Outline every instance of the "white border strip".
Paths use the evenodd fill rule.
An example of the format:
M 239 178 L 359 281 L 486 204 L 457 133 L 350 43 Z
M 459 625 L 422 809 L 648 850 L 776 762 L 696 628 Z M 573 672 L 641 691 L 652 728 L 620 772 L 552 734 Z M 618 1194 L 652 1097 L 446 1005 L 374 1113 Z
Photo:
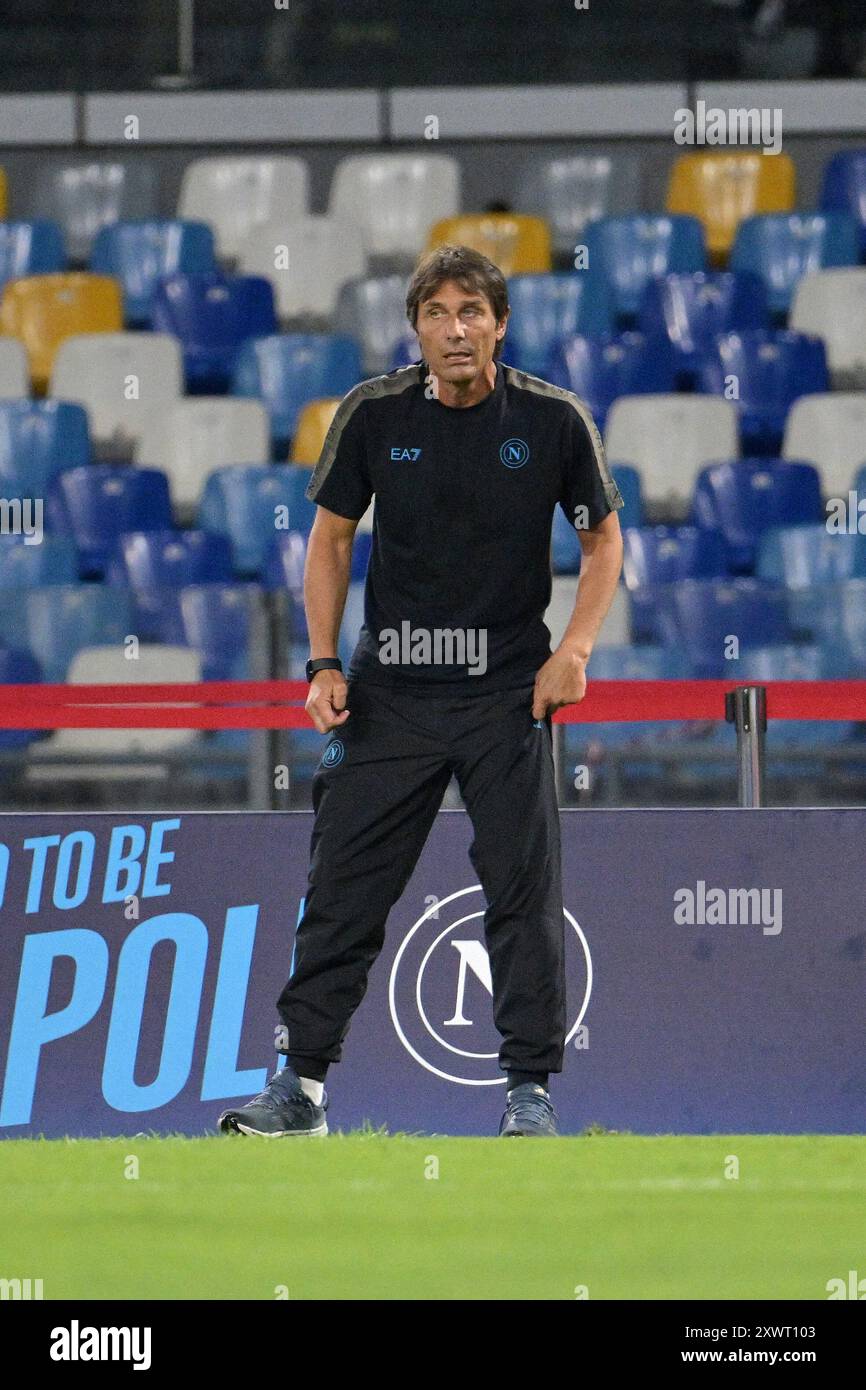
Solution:
M 72 94 L 37 94 L 9 94 L 0 96 L 0 145 L 8 146 L 23 145 L 47 145 L 60 146 L 74 143 L 76 136 L 76 97 Z
M 686 104 L 686 87 L 681 84 L 637 84 L 624 84 L 526 87 L 430 88 L 403 88 L 392 91 L 391 137 L 398 140 L 423 140 L 426 120 L 431 114 L 439 119 L 439 139 L 571 137 L 578 141 L 589 137 L 637 135 L 672 136 L 675 111 Z
M 84 118 L 85 142 L 92 144 L 132 144 L 125 132 L 129 115 L 138 116 L 140 145 L 347 142 L 373 143 L 382 139 L 379 92 L 372 90 L 336 90 L 331 91 L 205 92 L 161 94 L 150 92 L 96 95 L 86 98 Z
M 757 108 L 781 109 L 783 132 L 789 134 L 828 133 L 853 135 L 866 131 L 866 80 L 842 79 L 805 82 L 776 81 L 772 82 L 750 82 L 702 83 L 697 86 L 694 99 L 706 101 L 707 106 L 724 109 Z

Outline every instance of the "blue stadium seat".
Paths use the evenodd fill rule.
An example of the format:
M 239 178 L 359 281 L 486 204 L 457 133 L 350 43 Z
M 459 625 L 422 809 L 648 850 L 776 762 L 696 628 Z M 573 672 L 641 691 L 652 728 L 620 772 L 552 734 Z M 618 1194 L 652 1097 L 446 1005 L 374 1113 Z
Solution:
M 224 536 L 230 544 L 235 574 L 248 577 L 260 575 L 267 563 L 277 531 L 306 530 L 312 523 L 316 505 L 303 498 L 303 490 L 309 482 L 310 470 L 291 465 L 235 465 L 218 469 L 209 475 L 198 508 L 197 525 L 204 532 Z
M 150 325 L 154 293 L 160 277 L 189 273 L 208 273 L 217 271 L 213 232 L 206 223 L 176 219 L 149 219 L 136 221 L 122 221 L 103 227 L 97 235 L 91 253 L 90 268 L 93 272 L 112 276 L 120 281 L 123 290 L 125 322 L 130 328 Z
M 657 526 L 638 528 L 626 528 L 623 532 L 624 554 L 623 577 L 631 596 L 632 634 L 636 642 L 658 641 L 654 589 L 656 585 L 673 583 L 686 578 L 719 578 L 728 575 L 728 559 L 726 542 L 719 531 L 693 527 Z
M 125 585 L 132 589 L 142 640 L 170 643 L 185 641 L 179 598 L 179 590 L 188 585 L 232 582 L 231 551 L 226 537 L 196 531 L 165 531 L 129 532 L 119 538 L 116 553 L 109 567 L 109 579 L 120 588 Z
M 27 221 L 0 221 L 0 291 L 10 279 L 60 271 L 65 268 L 65 256 L 62 232 L 58 223 L 48 220 Z
M 124 465 L 92 464 L 65 471 L 56 479 L 48 493 L 46 509 L 52 532 L 69 537 L 74 541 L 81 554 L 81 577 L 102 577 L 120 534 L 132 531 L 171 529 L 173 522 L 168 479 L 160 470 Z
M 821 339 L 796 332 L 754 329 L 719 335 L 714 353 L 705 355 L 699 378 L 700 389 L 705 393 L 728 396 L 728 383 L 736 378 L 741 448 L 744 456 L 777 455 L 782 445 L 788 411 L 795 400 L 804 395 L 827 392 L 830 387 L 825 345 Z
M 90 462 L 91 450 L 87 413 L 83 406 L 76 403 L 57 401 L 0 400 L 0 486 L 6 498 L 44 497 L 51 481 L 62 472 Z
M 769 528 L 817 522 L 823 519 L 819 473 L 813 465 L 789 460 L 762 458 L 745 458 L 711 465 L 700 471 L 692 500 L 691 522 L 696 525 L 722 531 L 728 546 L 731 568 L 735 572 L 750 571 L 754 565 L 756 551 L 760 535 Z
M 180 274 L 159 279 L 154 293 L 151 325 L 156 331 L 174 334 L 181 342 L 187 388 L 192 393 L 219 393 L 227 390 L 239 350 L 246 339 L 274 334 L 278 331 L 273 288 L 269 280 L 256 276 L 233 276 L 214 271 L 208 274 Z
M 846 213 L 854 218 L 859 228 L 861 256 L 866 257 L 866 148 L 861 149 L 841 151 L 832 156 L 825 166 L 819 205 L 822 210 Z
M 665 646 L 685 652 L 699 678 L 733 678 L 739 675 L 737 660 L 726 656 L 730 638 L 736 637 L 740 652 L 750 647 L 782 643 L 791 639 L 785 587 L 749 578 L 731 579 L 692 579 L 657 587 L 658 630 Z
M 626 332 L 619 335 L 596 338 L 576 336 L 563 340 L 553 351 L 545 374 L 551 382 L 571 391 L 587 403 L 600 431 L 604 429 L 608 412 L 615 399 L 623 395 L 666 393 L 676 391 L 676 368 L 672 350 L 658 341 L 652 342 L 640 333 Z
M 815 640 L 841 664 L 851 678 L 866 679 L 866 578 L 852 578 L 833 585 L 828 585 L 818 591 L 823 601 L 817 605 Z
M 503 349 L 503 360 L 525 372 L 545 377 L 551 352 L 561 340 L 576 335 L 599 336 L 612 332 L 614 326 L 612 308 L 606 283 L 601 276 L 582 271 L 514 275 L 508 282 L 509 303 L 511 307 Z
M 275 449 L 283 454 L 296 430 L 298 417 L 303 406 L 312 400 L 343 396 L 362 379 L 363 375 L 358 345 L 352 338 L 325 334 L 288 333 L 254 339 L 246 343 L 239 352 L 230 388 L 235 395 L 262 399 L 269 412 Z
M 0 685 L 29 684 L 36 684 L 41 681 L 42 675 L 38 664 L 28 651 L 0 646 Z M 25 747 L 40 737 L 41 733 L 37 730 L 7 730 L 0 728 L 0 750 L 9 751 Z
M 643 497 L 639 470 L 632 465 L 612 463 L 609 468 L 623 500 L 623 507 L 619 509 L 618 514 L 621 527 L 633 526 L 638 527 L 643 525 L 644 517 Z
M 732 270 L 739 272 L 747 272 L 760 277 L 765 289 L 771 313 L 781 320 L 787 316 L 799 280 L 805 275 L 827 268 L 857 265 L 859 258 L 859 234 L 857 224 L 849 214 L 840 212 L 792 214 L 764 214 L 746 218 L 739 224 L 731 257 Z M 736 323 L 725 326 L 731 328 L 758 326 Z
M 351 560 L 350 583 L 365 580 L 372 551 L 372 533 L 356 531 L 354 538 L 352 555 Z
M 56 585 L 29 590 L 20 605 L 0 605 L 0 639 L 11 645 L 28 649 L 41 667 L 44 679 L 49 682 L 63 682 L 74 655 L 86 647 L 105 645 L 119 646 L 129 634 L 138 632 L 129 596 L 125 591 L 107 585 L 79 584 L 70 586 Z M 19 640 L 9 640 L 11 634 Z
M 198 651 L 202 658 L 202 680 L 238 680 L 251 678 L 251 645 L 253 634 L 254 605 L 261 591 L 255 585 L 241 584 L 210 583 L 182 587 L 179 592 L 180 613 L 186 644 Z
M 604 750 L 635 749 L 636 759 L 622 764 L 622 773 L 628 778 L 665 777 L 665 764 L 651 760 L 652 747 L 661 744 L 669 745 L 688 735 L 688 726 L 675 721 L 648 721 L 564 725 L 564 759 L 571 765 L 585 763 L 590 749 L 595 770 L 604 770 Z M 588 686 L 597 680 L 666 680 L 689 679 L 693 674 L 687 658 L 682 651 L 655 646 L 613 646 L 598 646 L 593 650 L 587 668 Z
M 699 220 L 693 217 L 637 214 L 631 216 L 602 218 L 588 224 L 584 235 L 592 274 L 601 273 L 610 288 L 615 314 L 627 321 L 621 326 L 631 326 L 638 312 L 642 296 L 649 280 L 675 271 L 694 272 L 706 269 L 706 251 L 703 228 Z
M 565 513 L 561 505 L 557 504 L 554 510 L 551 537 L 551 559 L 553 574 L 577 574 L 580 570 L 582 553 L 578 533 Z
M 691 379 L 698 372 L 705 354 L 713 351 L 717 334 L 736 330 L 770 327 L 770 317 L 762 282 L 753 274 L 716 272 L 674 273 L 649 281 L 642 296 L 638 320 L 639 329 L 653 341 L 663 339 L 670 343 L 677 357 L 680 373 Z
M 785 584 L 790 591 L 789 608 L 792 625 L 796 630 L 811 637 L 820 629 L 821 605 L 826 601 L 825 586 L 856 577 L 866 578 L 866 535 L 827 532 L 825 523 L 788 527 L 778 527 L 764 532 L 759 541 L 755 573 L 760 578 Z
M 388 370 L 389 372 L 419 362 L 421 358 L 421 352 L 417 337 L 413 331 L 409 330 L 396 341 L 392 349 Z
M 79 578 L 79 564 L 77 548 L 69 537 L 44 535 L 38 544 L 28 545 L 22 535 L 0 535 L 0 590 L 24 589 L 55 584 L 75 584 Z

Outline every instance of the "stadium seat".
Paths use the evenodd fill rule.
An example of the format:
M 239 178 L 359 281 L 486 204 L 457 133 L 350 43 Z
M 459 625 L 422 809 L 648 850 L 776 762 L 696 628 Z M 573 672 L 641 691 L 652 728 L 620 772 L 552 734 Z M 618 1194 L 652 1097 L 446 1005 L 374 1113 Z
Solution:
M 668 212 L 699 217 L 705 228 L 708 252 L 715 262 L 723 261 L 731 249 L 738 225 L 746 218 L 762 213 L 792 211 L 795 205 L 796 173 L 792 159 L 783 153 L 769 157 L 760 152 L 687 153 L 676 160 L 669 183 L 666 205 Z
M 45 273 L 61 271 L 66 263 L 61 230 L 56 222 L 45 220 L 34 221 L 0 221 L 0 289 L 11 279 Z
M 0 399 L 19 399 L 29 396 L 29 373 L 27 355 L 23 345 L 17 338 L 0 336 Z
M 80 778 L 123 781 L 166 776 L 167 766 L 123 762 L 123 754 L 161 754 L 196 743 L 201 736 L 196 729 L 177 728 L 105 729 L 77 728 L 58 730 L 31 750 L 28 778 L 34 781 Z M 136 660 L 127 659 L 124 649 L 116 644 L 93 643 L 75 650 L 64 678 L 71 684 L 124 684 L 134 688 L 137 684 L 198 682 L 202 677 L 199 653 L 183 646 L 140 643 Z M 67 766 L 49 760 L 59 754 L 84 758 L 111 758 L 111 763 L 73 763 Z
M 302 407 L 298 415 L 296 431 L 293 438 L 290 456 L 291 462 L 309 468 L 317 463 L 328 431 L 341 400 L 340 396 L 330 398 L 310 401 Z
M 183 386 L 183 375 L 180 349 L 176 339 L 166 333 L 87 334 L 66 339 L 60 346 L 53 367 L 50 389 L 52 396 L 81 403 L 87 410 L 93 439 L 102 450 L 116 458 L 131 457 L 138 446 L 148 418 L 169 408 L 181 397 Z
M 111 278 L 78 272 L 25 277 L 7 283 L 0 302 L 0 331 L 21 338 L 28 355 L 30 374 L 36 391 L 43 391 L 47 386 L 57 349 L 66 338 L 81 333 L 119 331 L 123 325 L 121 290 L 119 284 Z
M 515 275 L 536 272 L 549 272 L 552 268 L 549 226 L 540 218 L 508 213 L 464 213 L 437 221 L 430 229 L 427 246 L 428 250 L 447 243 L 470 246 L 493 261 L 507 278 Z
M 202 680 L 238 680 L 251 678 L 251 650 L 254 632 L 255 606 L 260 600 L 261 591 L 253 584 L 207 583 L 183 586 L 179 592 L 181 622 L 186 643 L 198 653 L 202 663 Z
M 846 213 L 854 218 L 859 228 L 861 253 L 866 258 L 866 148 L 862 149 L 839 151 L 829 159 L 825 167 L 820 198 L 821 210 Z
M 189 508 L 197 503 L 206 478 L 215 468 L 234 463 L 266 463 L 270 457 L 270 435 L 267 411 L 261 401 L 219 397 L 200 397 L 181 400 L 160 415 L 147 421 L 139 451 L 139 462 L 160 467 L 169 475 L 173 503 L 182 508 Z
M 602 275 L 610 289 L 615 314 L 627 327 L 635 321 L 649 280 L 675 272 L 695 273 L 706 269 L 706 254 L 702 226 L 696 218 L 636 214 L 628 216 L 606 217 L 588 225 L 585 234 L 589 269 Z
M 578 581 L 577 576 L 562 574 L 553 577 L 550 603 L 544 615 L 544 621 L 550 632 L 554 650 L 560 642 L 574 610 Z M 596 640 L 596 647 L 611 645 L 627 645 L 631 640 L 630 600 L 624 585 L 618 585 L 609 610 Z
M 329 396 L 343 396 L 362 379 L 363 374 L 358 346 L 352 338 L 323 334 L 287 333 L 248 341 L 240 351 L 234 371 L 231 388 L 233 395 L 251 397 L 263 401 L 270 415 L 271 433 L 276 449 L 283 452 L 296 431 L 300 409 L 310 401 Z
M 818 592 L 825 600 L 817 606 L 816 639 L 824 650 L 834 655 L 851 678 L 866 679 L 866 578 L 857 577 L 843 581 Z
M 511 203 L 522 210 L 544 218 L 550 225 L 554 252 L 564 263 L 574 267 L 575 252 L 588 223 L 604 216 L 626 212 L 640 202 L 640 167 L 637 155 L 617 153 L 616 155 L 580 154 L 541 159 L 534 155 L 525 160 L 519 170 L 512 192 Z
M 82 578 L 102 578 L 119 536 L 125 532 L 166 529 L 172 527 L 172 514 L 167 476 L 158 470 L 107 464 L 91 464 L 66 470 L 59 475 L 49 490 L 46 508 L 53 534 L 72 538 L 80 554 Z
M 313 316 L 331 321 L 340 288 L 349 278 L 364 275 L 366 260 L 355 227 L 333 217 L 309 215 L 289 221 L 264 224 L 254 230 L 241 246 L 238 259 L 239 269 L 245 273 L 267 278 L 274 287 L 278 314 L 283 321 L 303 316 Z
M 306 542 L 309 531 L 292 530 L 278 532 L 271 540 L 266 564 L 263 574 L 263 584 L 270 590 L 287 590 L 303 613 L 303 576 L 306 552 Z
M 752 647 L 787 642 L 790 636 L 786 593 L 783 587 L 750 578 L 732 579 L 688 579 L 657 589 L 657 626 L 664 645 L 685 652 L 698 678 L 721 679 L 739 675 L 735 652 Z
M 27 591 L 21 603 L 14 605 L 0 605 L 0 637 L 10 645 L 27 648 L 40 665 L 45 681 L 63 682 L 74 655 L 84 647 L 108 644 L 121 648 L 125 637 L 136 631 L 129 599 L 124 591 L 103 584 L 47 585 Z M 7 634 L 18 640 L 9 641 Z
M 154 296 L 152 321 L 154 330 L 175 335 L 181 343 L 187 389 L 199 394 L 227 391 L 238 352 L 247 338 L 275 334 L 278 329 L 272 284 L 261 276 L 229 276 L 213 273 L 166 277 L 159 281 Z
M 736 383 L 736 403 L 740 416 L 740 444 L 743 455 L 778 454 L 782 444 L 788 411 L 796 398 L 827 391 L 829 384 L 825 347 L 822 339 L 797 332 L 753 329 L 719 335 L 715 353 L 705 355 L 699 378 L 700 390 L 729 398 L 730 383 Z
M 681 503 L 690 498 L 697 473 L 709 462 L 736 456 L 738 449 L 738 419 L 735 406 L 729 401 L 702 396 L 664 394 L 620 398 L 612 405 L 605 433 L 606 454 L 611 461 L 629 463 L 641 469 L 644 497 L 654 502 Z
M 658 639 L 655 617 L 654 587 L 688 578 L 720 578 L 728 575 L 728 556 L 726 543 L 721 532 L 702 528 L 658 526 L 654 527 L 623 529 L 624 556 L 623 578 L 631 596 L 632 631 L 635 642 L 651 642 Z
M 673 273 L 648 282 L 641 301 L 638 318 L 638 329 L 650 338 L 668 340 L 677 354 L 680 372 L 693 385 L 706 355 L 714 353 L 717 334 L 736 330 L 770 328 L 770 317 L 762 282 L 750 273 L 715 272 Z
M 454 216 L 461 206 L 459 161 L 450 156 L 435 154 L 378 154 L 352 155 L 340 160 L 335 169 L 329 195 L 328 213 L 352 225 L 367 256 L 411 263 L 423 249 L 429 228 L 439 220 Z
M 782 451 L 784 458 L 808 460 L 818 468 L 824 495 L 846 497 L 854 473 L 866 460 L 866 391 L 860 392 L 838 392 L 807 396 L 795 402 L 788 415 Z
M 21 193 L 31 215 L 43 218 L 56 218 L 62 225 L 68 254 L 75 264 L 86 264 L 94 239 L 102 227 L 124 220 L 155 216 L 157 208 L 157 178 L 155 166 L 140 154 L 131 157 L 70 163 L 65 160 L 59 163 L 40 154 L 33 167 L 33 185 Z
M 789 607 L 792 625 L 797 631 L 812 637 L 820 630 L 820 604 L 827 600 L 821 588 L 855 577 L 866 578 L 866 535 L 828 532 L 826 524 L 815 523 L 769 529 L 760 536 L 755 569 L 757 577 L 785 584 L 790 594 Z
M 3 534 L 0 538 L 0 590 L 20 590 L 55 584 L 76 584 L 79 579 L 79 560 L 76 546 L 69 537 L 44 535 L 38 544 L 27 544 L 23 536 Z
M 388 368 L 391 371 L 420 362 L 421 358 L 421 348 L 414 330 L 408 329 L 393 345 Z
M 157 282 L 161 277 L 181 273 L 207 273 L 216 270 L 213 231 L 203 222 L 162 219 L 120 222 L 103 228 L 96 236 L 90 258 L 90 268 L 94 273 L 115 277 L 123 288 L 125 322 L 129 327 L 145 327 L 150 325 L 153 298 Z
M 184 170 L 177 211 L 179 217 L 205 221 L 214 229 L 219 257 L 230 261 L 237 257 L 244 242 L 258 225 L 270 222 L 282 222 L 306 215 L 309 207 L 309 179 L 306 161 L 293 157 L 240 155 L 204 157 L 193 160 Z
M 126 533 L 118 539 L 117 550 L 109 566 L 109 579 L 113 585 L 127 585 L 133 592 L 139 633 L 144 640 L 181 644 L 185 639 L 180 607 L 179 590 L 186 585 L 208 583 L 228 583 L 232 582 L 231 551 L 227 537 L 194 530 L 182 531 L 164 530 Z
M 610 335 L 600 338 L 575 336 L 562 341 L 552 354 L 545 374 L 551 382 L 572 392 L 586 402 L 600 430 L 604 429 L 610 407 L 617 398 L 628 395 L 670 393 L 676 390 L 676 368 L 672 349 L 659 340 L 651 341 L 638 333 L 629 332 L 616 336 Z
M 587 679 L 590 686 L 593 681 L 624 680 L 648 681 L 689 679 L 693 673 L 684 652 L 673 649 L 648 645 L 635 646 L 623 644 L 594 647 L 587 666 Z M 594 722 L 590 725 L 566 725 L 564 729 L 566 759 L 585 762 L 587 745 L 592 744 L 593 760 L 597 770 L 606 749 L 633 747 L 637 750 L 655 744 L 665 744 L 680 739 L 689 728 L 672 721 L 642 721 Z M 624 774 L 642 776 L 664 774 L 664 764 L 657 767 L 648 764 L 642 757 L 639 764 L 626 764 L 623 769 Z
M 578 574 L 581 566 L 582 551 L 578 534 L 570 519 L 565 513 L 561 505 L 556 505 L 553 515 L 551 537 L 551 554 L 552 570 L 555 575 L 566 574 Z
M 805 276 L 824 269 L 857 265 L 859 257 L 859 236 L 856 222 L 847 213 L 764 214 L 745 219 L 738 228 L 731 257 L 731 267 L 735 271 L 759 276 L 767 293 L 770 311 L 781 319 L 788 314 L 798 282 Z M 730 327 L 758 326 L 731 323 Z
M 808 276 L 798 284 L 791 310 L 790 320 L 792 328 L 821 337 L 825 340 L 829 366 L 834 389 L 866 389 L 866 268 L 846 268 L 819 272 Z
M 819 476 L 811 464 L 758 457 L 716 463 L 704 469 L 697 479 L 692 504 L 692 521 L 699 526 L 721 531 L 727 542 L 731 567 L 736 572 L 750 571 L 754 566 L 757 547 L 762 533 L 772 527 L 787 526 L 819 522 L 823 517 Z
M 309 481 L 309 473 L 287 464 L 224 467 L 215 471 L 207 478 L 197 513 L 197 526 L 204 532 L 225 537 L 231 548 L 233 570 L 236 575 L 248 577 L 260 575 L 264 571 L 276 532 L 302 528 L 301 517 L 307 516 L 312 505 L 303 496 L 303 489 Z
M 545 376 L 553 349 L 564 339 L 576 335 L 601 336 L 613 330 L 613 316 L 606 283 L 601 277 L 579 272 L 555 272 L 513 276 L 508 284 L 510 311 L 504 345 L 504 355 L 515 367 L 534 375 Z
M 642 491 L 639 472 L 633 466 L 615 463 L 610 465 L 610 470 L 623 499 L 623 506 L 618 513 L 621 527 L 634 526 L 638 527 L 644 525 L 644 513 Z
M 333 317 L 333 332 L 352 338 L 361 346 L 362 368 L 364 376 L 380 375 L 390 370 L 394 345 L 408 329 L 406 310 L 406 278 L 400 274 L 380 277 L 357 277 L 345 282 L 339 292 Z
M 0 400 L 0 477 L 5 497 L 43 497 L 52 479 L 61 471 L 89 463 L 91 454 L 87 415 L 82 405 L 56 400 L 36 401 Z
M 38 684 L 42 679 L 39 665 L 28 651 L 0 646 L 0 686 L 23 684 Z M 0 728 L 0 750 L 9 752 L 26 746 L 41 737 L 40 731 L 34 730 L 8 730 Z

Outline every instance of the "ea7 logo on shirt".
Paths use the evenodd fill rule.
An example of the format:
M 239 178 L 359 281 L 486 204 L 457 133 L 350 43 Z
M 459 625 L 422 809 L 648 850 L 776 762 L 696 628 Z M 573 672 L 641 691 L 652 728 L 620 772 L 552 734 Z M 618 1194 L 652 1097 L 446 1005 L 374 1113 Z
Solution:
M 421 448 L 408 448 L 392 447 L 390 453 L 390 457 L 392 461 L 416 461 L 421 455 Z

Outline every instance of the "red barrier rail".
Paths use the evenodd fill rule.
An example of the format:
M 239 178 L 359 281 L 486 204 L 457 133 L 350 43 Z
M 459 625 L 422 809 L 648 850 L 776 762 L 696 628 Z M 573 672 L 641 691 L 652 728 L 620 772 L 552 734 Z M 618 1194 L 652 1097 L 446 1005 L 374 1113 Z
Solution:
M 313 727 L 303 707 L 308 687 L 304 681 L 217 681 L 184 683 L 71 685 L 66 684 L 0 685 L 0 729 L 123 728 L 263 729 Z M 866 681 L 800 681 L 772 682 L 741 680 L 632 681 L 590 680 L 584 701 L 557 711 L 553 717 L 557 724 L 609 722 L 725 720 L 725 695 L 748 684 L 766 689 L 768 719 L 866 721 Z

